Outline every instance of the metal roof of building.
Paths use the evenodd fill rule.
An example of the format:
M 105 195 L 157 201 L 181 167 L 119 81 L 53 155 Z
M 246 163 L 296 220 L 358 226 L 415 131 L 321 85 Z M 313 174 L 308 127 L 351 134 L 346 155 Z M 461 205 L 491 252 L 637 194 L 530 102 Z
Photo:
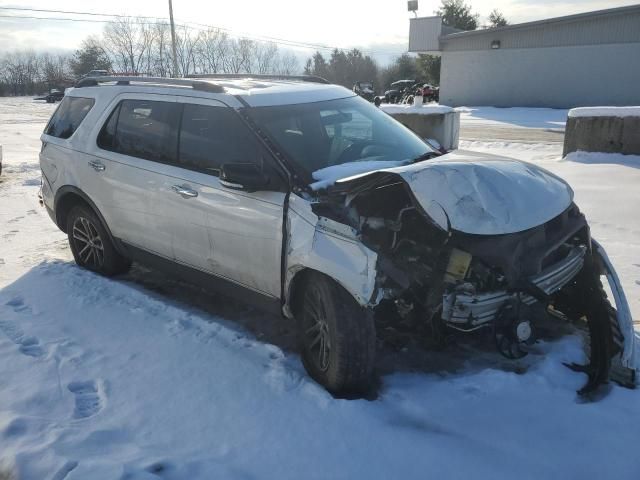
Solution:
M 500 48 L 528 48 L 640 42 L 640 4 L 535 21 L 493 28 L 440 35 L 439 39 L 442 50 L 447 51 L 488 49 L 492 41 L 500 41 Z
M 614 16 L 631 13 L 640 13 L 640 4 L 613 8 L 558 17 L 509 25 L 502 27 L 457 32 L 446 35 L 442 37 L 443 41 L 448 41 L 470 36 L 483 35 L 512 30 L 518 30 L 559 23 L 564 23 L 594 19 L 599 17 Z

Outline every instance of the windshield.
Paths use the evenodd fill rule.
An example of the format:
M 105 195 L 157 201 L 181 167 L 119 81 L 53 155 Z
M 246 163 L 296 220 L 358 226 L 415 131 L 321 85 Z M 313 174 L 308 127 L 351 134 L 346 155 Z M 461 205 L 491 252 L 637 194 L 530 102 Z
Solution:
M 342 99 L 303 104 L 250 108 L 249 112 L 257 124 L 306 175 L 310 182 L 313 172 L 329 167 L 354 162 L 373 162 L 371 170 L 378 168 L 375 162 L 381 162 L 379 169 L 395 162 L 402 164 L 434 151 L 416 135 L 391 117 L 360 97 L 356 96 Z

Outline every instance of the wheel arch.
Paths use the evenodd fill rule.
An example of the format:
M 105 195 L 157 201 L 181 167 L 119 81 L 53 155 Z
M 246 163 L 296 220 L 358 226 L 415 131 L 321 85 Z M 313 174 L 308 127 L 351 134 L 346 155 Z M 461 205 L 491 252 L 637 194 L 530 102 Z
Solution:
M 108 225 L 105 219 L 93 200 L 87 194 L 77 187 L 70 185 L 66 185 L 57 190 L 54 201 L 54 213 L 57 226 L 66 234 L 67 217 L 73 206 L 82 205 L 86 206 L 92 210 L 101 222 L 108 235 L 110 240 L 116 248 L 119 253 L 123 254 L 121 244 L 114 238 Z
M 303 287 L 307 277 L 312 273 L 320 274 L 328 278 L 352 297 L 357 303 L 363 307 L 367 307 L 372 305 L 370 299 L 363 298 L 359 292 L 339 278 L 337 278 L 329 273 L 320 269 L 307 266 L 298 266 L 289 270 L 287 274 L 287 281 L 283 306 L 283 314 L 288 318 L 293 318 L 298 302 L 303 291 Z

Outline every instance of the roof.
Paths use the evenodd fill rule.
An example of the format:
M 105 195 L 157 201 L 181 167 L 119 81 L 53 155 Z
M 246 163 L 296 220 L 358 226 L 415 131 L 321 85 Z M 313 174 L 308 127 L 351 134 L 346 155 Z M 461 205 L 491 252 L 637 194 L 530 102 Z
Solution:
M 341 86 L 325 83 L 320 83 L 314 79 L 308 80 L 303 77 L 274 77 L 247 74 L 238 76 L 203 76 L 191 78 L 124 77 L 95 77 L 83 79 L 69 93 L 74 96 L 81 96 L 83 91 L 104 92 L 108 89 L 115 89 L 123 93 L 146 93 L 184 95 L 222 100 L 232 106 L 240 106 L 244 104 L 254 107 L 306 103 L 350 97 L 355 95 L 352 91 Z
M 640 43 L 640 5 L 632 5 L 517 24 L 500 27 L 467 31 L 451 32 L 443 25 L 441 16 L 410 19 L 409 51 L 416 52 L 438 54 L 444 52 L 498 49 L 496 50 L 594 45 L 605 45 L 629 43 Z
M 576 14 L 571 15 L 516 24 L 509 25 L 502 27 L 457 32 L 444 35 L 440 37 L 441 41 L 449 41 L 472 36 L 492 34 L 514 30 L 519 30 L 561 23 L 568 23 L 583 20 L 589 20 L 607 16 L 634 13 L 640 13 L 640 4 L 626 6 Z

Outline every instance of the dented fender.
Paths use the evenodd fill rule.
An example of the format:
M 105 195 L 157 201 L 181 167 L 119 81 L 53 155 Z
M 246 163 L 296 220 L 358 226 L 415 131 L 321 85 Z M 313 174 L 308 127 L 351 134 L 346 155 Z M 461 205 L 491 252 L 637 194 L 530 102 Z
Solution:
M 297 273 L 305 269 L 311 269 L 327 275 L 336 281 L 351 294 L 361 306 L 371 306 L 377 303 L 376 287 L 377 263 L 377 254 L 361 243 L 357 236 L 357 232 L 351 227 L 327 218 L 317 216 L 312 210 L 308 201 L 293 194 L 290 197 L 286 221 L 287 225 L 285 280 L 284 292 L 285 296 L 283 311 L 287 317 L 292 317 L 290 306 L 292 283 Z

